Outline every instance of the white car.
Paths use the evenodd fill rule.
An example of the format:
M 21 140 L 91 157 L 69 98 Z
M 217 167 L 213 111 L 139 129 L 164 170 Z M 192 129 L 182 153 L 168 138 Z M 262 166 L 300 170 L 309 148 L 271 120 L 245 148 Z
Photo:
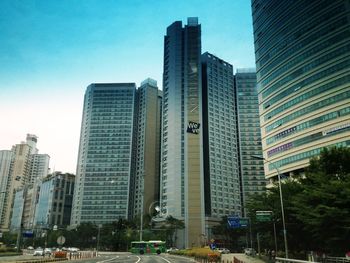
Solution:
M 44 254 L 44 250 L 42 248 L 38 248 L 34 250 L 33 256 L 43 256 Z
M 246 255 L 251 256 L 255 256 L 256 252 L 253 248 L 248 248 L 244 249 L 245 256 Z
M 226 248 L 217 248 L 216 251 L 220 252 L 222 254 L 226 254 L 230 253 L 230 250 Z
M 74 247 L 71 247 L 67 249 L 69 250 L 67 251 L 72 252 L 78 252 L 79 250 L 79 249 Z
M 51 255 L 52 251 L 50 248 L 45 248 L 44 250 L 45 256 L 46 254 Z

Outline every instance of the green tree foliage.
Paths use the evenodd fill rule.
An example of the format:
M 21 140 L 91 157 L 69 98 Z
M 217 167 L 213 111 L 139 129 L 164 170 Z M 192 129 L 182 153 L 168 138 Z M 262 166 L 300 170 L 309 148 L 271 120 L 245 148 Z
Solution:
M 300 252 L 315 251 L 325 252 L 330 254 L 343 256 L 350 243 L 350 148 L 332 148 L 323 150 L 319 157 L 310 160 L 310 164 L 304 176 L 295 180 L 284 180 L 282 187 L 284 209 L 289 249 L 292 254 Z M 273 249 L 273 239 L 270 234 L 266 235 L 272 228 L 271 223 L 265 222 L 256 222 L 255 217 L 255 212 L 261 210 L 266 210 L 273 211 L 273 220 L 275 221 L 277 230 L 277 237 L 280 251 L 284 251 L 283 242 L 283 238 L 279 191 L 277 186 L 267 190 L 264 194 L 251 196 L 247 206 L 252 222 L 254 232 L 265 233 L 261 236 L 267 238 L 262 244 L 267 246 Z
M 293 198 L 292 209 L 295 213 L 297 218 L 303 222 L 302 229 L 312 237 L 314 249 L 343 255 L 349 249 L 350 239 L 350 148 L 332 148 L 323 150 L 318 158 L 311 159 L 309 168 L 307 169 L 306 176 L 299 181 L 302 186 L 302 191 L 295 194 Z
M 168 216 L 166 219 L 165 226 L 166 242 L 169 247 L 174 247 L 176 243 L 177 237 L 177 230 L 179 229 L 183 229 L 185 226 L 183 222 L 183 221 L 177 219 L 171 216 Z

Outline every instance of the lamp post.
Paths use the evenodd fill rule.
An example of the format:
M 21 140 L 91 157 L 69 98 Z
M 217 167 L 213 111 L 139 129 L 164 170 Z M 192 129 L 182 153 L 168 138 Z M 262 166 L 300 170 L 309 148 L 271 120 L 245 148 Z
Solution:
M 280 172 L 277 166 L 273 163 L 272 163 L 264 157 L 255 155 L 251 155 L 252 158 L 260 160 L 263 160 L 272 165 L 274 169 L 276 169 L 278 177 L 279 191 L 280 197 L 281 209 L 283 228 L 284 239 L 285 253 L 285 257 L 288 258 L 288 253 L 287 236 L 287 232 L 285 222 L 284 208 L 283 201 L 282 190 L 281 185 Z

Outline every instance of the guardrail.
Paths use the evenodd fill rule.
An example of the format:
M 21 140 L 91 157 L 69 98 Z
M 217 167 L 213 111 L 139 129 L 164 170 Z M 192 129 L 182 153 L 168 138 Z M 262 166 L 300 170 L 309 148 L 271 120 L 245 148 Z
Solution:
M 350 263 L 350 258 L 340 257 L 331 257 L 327 256 L 326 258 L 325 256 L 324 262 L 329 263 Z
M 275 262 L 284 263 L 319 263 L 315 261 L 310 261 L 300 260 L 294 259 L 284 258 L 276 257 L 275 260 Z

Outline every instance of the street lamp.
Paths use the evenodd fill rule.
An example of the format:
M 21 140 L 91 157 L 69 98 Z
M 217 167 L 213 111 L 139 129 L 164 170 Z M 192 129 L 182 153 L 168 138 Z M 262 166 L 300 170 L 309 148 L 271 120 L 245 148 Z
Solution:
M 261 156 L 255 155 L 251 155 L 252 158 L 260 160 L 263 160 L 272 165 L 274 169 L 276 169 L 278 177 L 279 190 L 281 206 L 282 219 L 283 227 L 284 240 L 285 252 L 285 257 L 288 258 L 288 253 L 287 236 L 287 232 L 285 224 L 284 208 L 283 203 L 282 189 L 281 186 L 280 172 L 278 168 L 275 164 L 270 162 L 270 161 L 265 158 Z

